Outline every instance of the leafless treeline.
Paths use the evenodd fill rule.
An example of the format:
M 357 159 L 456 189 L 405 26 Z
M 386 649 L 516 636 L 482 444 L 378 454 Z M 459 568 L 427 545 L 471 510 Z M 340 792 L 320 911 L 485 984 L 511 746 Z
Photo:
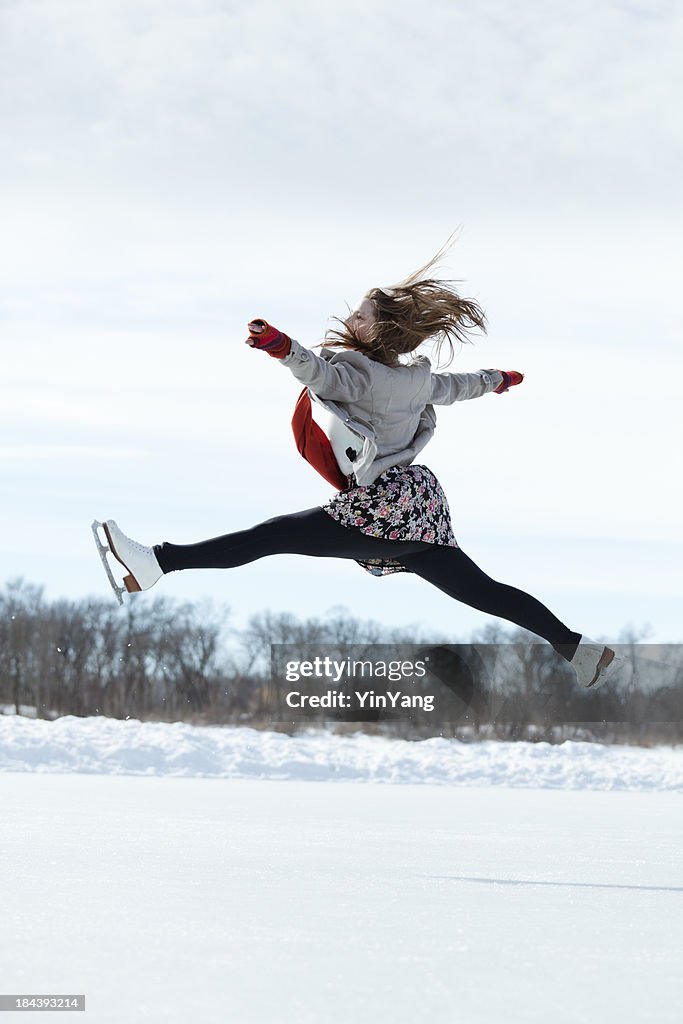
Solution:
M 271 713 L 273 695 L 270 677 L 271 644 L 314 642 L 341 644 L 408 641 L 413 638 L 372 623 L 361 623 L 341 609 L 322 620 L 298 620 L 293 614 L 264 612 L 252 617 L 246 629 L 233 629 L 229 609 L 210 602 L 184 603 L 165 597 L 134 596 L 121 608 L 109 599 L 45 600 L 42 588 L 15 578 L 0 589 L 0 704 L 35 708 L 41 718 L 67 714 L 195 720 L 263 723 Z
M 290 614 L 263 611 L 240 630 L 233 628 L 229 609 L 210 602 L 190 604 L 167 598 L 133 597 L 122 609 L 109 599 L 46 600 L 41 588 L 16 578 L 0 589 L 0 705 L 34 709 L 41 718 L 68 714 L 228 723 L 291 729 L 331 720 L 344 729 L 364 718 L 360 727 L 407 737 L 437 735 L 558 740 L 565 737 L 644 742 L 683 740 L 683 649 L 677 645 L 656 648 L 640 644 L 638 634 L 625 633 L 620 651 L 629 658 L 629 671 L 619 684 L 589 694 L 577 687 L 572 670 L 543 642 L 530 643 L 526 632 L 489 625 L 469 638 L 437 636 L 412 627 L 392 630 L 337 608 L 320 619 L 301 620 Z M 453 644 L 468 644 L 471 651 L 495 647 L 497 671 L 493 696 L 488 680 L 437 672 L 422 683 L 423 690 L 442 695 L 439 716 L 419 708 L 399 714 L 379 712 L 345 719 L 322 709 L 303 718 L 288 717 L 284 697 L 290 686 L 277 673 L 271 678 L 271 644 L 289 644 L 305 658 L 313 650 L 346 653 L 352 644 L 359 652 L 377 644 L 416 645 L 431 650 L 434 667 L 445 650 L 446 663 L 452 665 Z

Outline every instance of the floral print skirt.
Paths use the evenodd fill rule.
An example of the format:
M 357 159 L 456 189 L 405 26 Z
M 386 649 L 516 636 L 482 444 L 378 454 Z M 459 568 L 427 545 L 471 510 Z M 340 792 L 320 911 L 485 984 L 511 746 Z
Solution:
M 420 541 L 458 548 L 453 532 L 447 500 L 442 488 L 435 476 L 425 465 L 411 465 L 407 467 L 394 466 L 387 470 L 371 484 L 365 486 L 353 485 L 334 496 L 322 506 L 323 510 L 344 526 L 357 529 L 368 536 L 403 541 Z M 372 574 L 377 576 L 409 571 L 397 561 L 390 559 L 357 560 L 358 564 Z

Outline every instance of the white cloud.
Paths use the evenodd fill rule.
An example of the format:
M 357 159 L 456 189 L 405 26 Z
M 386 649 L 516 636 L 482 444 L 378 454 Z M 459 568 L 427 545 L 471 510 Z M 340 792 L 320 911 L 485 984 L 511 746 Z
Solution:
M 309 2 L 197 3 L 63 2 L 41 5 L 18 0 L 4 9 L 5 140 L 18 177 L 45 188 L 50 176 L 63 192 L 157 196 L 176 206 L 212 204 L 221 198 L 229 206 L 328 203 L 392 210 L 396 201 L 439 211 L 457 192 L 469 202 L 497 208 L 525 201 L 534 206 L 634 202 L 643 207 L 660 206 L 679 194 L 682 13 L 678 5 L 604 2 L 531 2 L 511 8 L 507 1 L 414 5 L 410 0 L 316 4 Z
M 19 444 L 17 445 L 0 445 L 0 460 L 17 461 L 43 461 L 58 462 L 64 460 L 82 459 L 89 460 L 126 460 L 143 458 L 150 453 L 140 450 L 110 448 L 106 447 L 57 445 L 37 445 Z

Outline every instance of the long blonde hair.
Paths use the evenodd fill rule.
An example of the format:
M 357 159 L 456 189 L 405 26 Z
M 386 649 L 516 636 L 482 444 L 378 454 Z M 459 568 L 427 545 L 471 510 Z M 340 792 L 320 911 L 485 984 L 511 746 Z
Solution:
M 390 366 L 400 366 L 400 356 L 413 352 L 428 339 L 435 338 L 435 351 L 438 360 L 444 341 L 449 345 L 449 355 L 444 365 L 448 365 L 454 357 L 454 341 L 461 343 L 470 342 L 469 333 L 476 329 L 486 334 L 486 316 L 475 299 L 461 297 L 451 285 L 459 282 L 424 276 L 443 256 L 453 243 L 455 231 L 431 260 L 397 284 L 384 288 L 374 287 L 363 296 L 374 303 L 377 319 L 368 329 L 365 341 L 361 341 L 350 321 L 334 317 L 341 325 L 341 329 L 327 329 L 321 348 L 341 347 L 360 350 L 370 358 Z

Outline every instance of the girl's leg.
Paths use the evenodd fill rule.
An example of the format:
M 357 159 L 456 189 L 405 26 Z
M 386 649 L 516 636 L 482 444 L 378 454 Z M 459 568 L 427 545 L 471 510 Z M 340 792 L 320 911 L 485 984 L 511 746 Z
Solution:
M 512 622 L 544 638 L 568 661 L 572 659 L 582 635 L 572 631 L 558 619 L 540 601 L 523 591 L 496 581 L 487 575 L 459 548 L 436 546 L 429 551 L 400 557 L 400 562 L 417 575 L 431 583 L 450 596 L 463 603 L 489 614 Z
M 161 544 L 154 547 L 154 553 L 163 572 L 196 568 L 231 568 L 245 564 L 268 555 L 284 553 L 347 558 L 351 559 L 396 558 L 432 549 L 432 543 L 385 540 L 365 535 L 359 530 L 343 526 L 318 507 L 297 513 L 276 517 L 251 528 L 190 545 Z
M 355 559 L 388 558 L 397 559 L 408 569 L 457 600 L 487 613 L 510 621 L 543 637 L 567 660 L 571 660 L 581 637 L 561 622 L 539 601 L 523 591 L 495 581 L 487 575 L 460 549 L 419 542 L 408 542 L 370 537 L 355 529 L 343 526 L 317 506 L 305 511 L 273 518 L 251 528 L 190 545 L 161 544 L 154 547 L 154 553 L 163 572 L 197 568 L 233 568 L 269 555 L 286 553 Z

